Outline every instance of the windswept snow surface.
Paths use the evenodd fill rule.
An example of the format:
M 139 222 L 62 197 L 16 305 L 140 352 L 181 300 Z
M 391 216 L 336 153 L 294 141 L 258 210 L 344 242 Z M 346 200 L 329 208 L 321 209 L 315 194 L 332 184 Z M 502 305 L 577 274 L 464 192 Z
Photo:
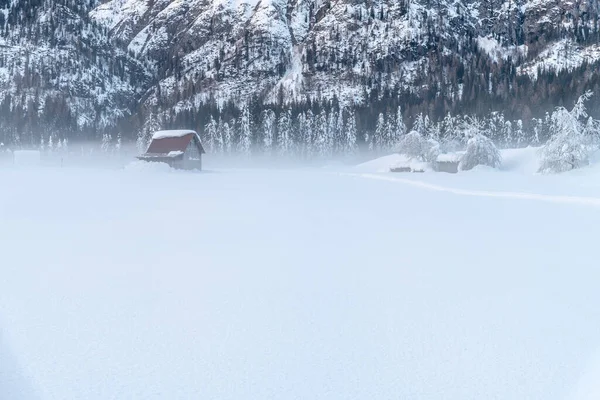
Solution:
M 598 393 L 600 378 L 600 272 L 597 251 L 600 221 L 600 208 L 593 204 L 523 200 L 508 197 L 468 196 L 406 184 L 401 179 L 482 191 L 525 189 L 510 186 L 509 176 L 533 193 L 549 192 L 553 196 L 586 196 L 600 198 L 600 185 L 582 187 L 584 171 L 578 176 L 516 178 L 517 172 L 480 170 L 462 174 L 400 174 L 369 172 L 364 169 L 245 170 L 188 173 L 158 168 L 129 168 L 122 170 L 39 168 L 0 169 L 3 191 L 0 204 L 0 398 L 17 399 L 367 399 L 591 399 Z

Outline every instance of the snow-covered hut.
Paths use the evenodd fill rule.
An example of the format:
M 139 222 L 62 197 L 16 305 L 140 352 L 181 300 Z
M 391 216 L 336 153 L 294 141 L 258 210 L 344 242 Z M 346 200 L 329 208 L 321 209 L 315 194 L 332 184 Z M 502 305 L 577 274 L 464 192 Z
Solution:
M 435 161 L 433 163 L 434 170 L 439 172 L 454 173 L 458 173 L 459 166 L 462 155 L 462 153 L 448 153 L 446 154 L 439 154 Z
M 137 157 L 140 160 L 152 162 L 161 162 L 169 164 L 172 168 L 192 170 L 193 169 L 202 170 L 202 156 L 205 152 L 199 137 L 195 131 L 191 130 L 163 130 L 154 133 L 150 144 L 147 151 L 143 154 Z

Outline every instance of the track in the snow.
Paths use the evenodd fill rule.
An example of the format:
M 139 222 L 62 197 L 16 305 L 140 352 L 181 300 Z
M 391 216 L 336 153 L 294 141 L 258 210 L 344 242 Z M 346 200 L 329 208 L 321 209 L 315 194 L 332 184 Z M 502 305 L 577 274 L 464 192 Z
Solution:
M 347 173 L 346 176 L 385 181 L 408 185 L 432 191 L 444 192 L 462 196 L 481 197 L 502 198 L 522 200 L 531 200 L 555 203 L 581 205 L 600 207 L 600 198 L 594 197 L 571 196 L 557 195 L 548 195 L 531 193 L 494 191 L 488 191 L 461 189 L 443 186 L 415 180 L 407 179 L 376 174 L 361 173 Z

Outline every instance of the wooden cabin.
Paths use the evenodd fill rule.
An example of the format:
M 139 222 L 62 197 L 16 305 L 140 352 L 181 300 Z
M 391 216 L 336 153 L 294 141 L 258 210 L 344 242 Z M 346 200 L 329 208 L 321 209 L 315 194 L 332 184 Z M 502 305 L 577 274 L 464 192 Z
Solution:
M 161 162 L 166 163 L 175 169 L 194 170 L 202 170 L 202 156 L 205 151 L 198 135 L 195 131 L 189 130 L 163 130 L 154 133 L 150 144 L 147 151 L 143 154 L 137 157 L 140 160 L 151 162 Z
M 449 154 L 440 154 L 436 160 L 433 164 L 434 170 L 438 172 L 453 173 L 458 173 L 459 171 L 460 160 L 463 153 L 451 153 Z

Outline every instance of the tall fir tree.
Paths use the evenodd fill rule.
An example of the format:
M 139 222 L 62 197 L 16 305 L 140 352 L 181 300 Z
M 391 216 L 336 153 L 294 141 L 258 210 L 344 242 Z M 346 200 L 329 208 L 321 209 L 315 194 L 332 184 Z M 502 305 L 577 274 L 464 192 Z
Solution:
M 387 132 L 385 119 L 383 113 L 379 113 L 376 126 L 374 138 L 375 148 L 377 150 L 388 150 L 390 147 L 390 141 L 387 136 Z
M 212 152 L 218 154 L 223 154 L 225 145 L 224 140 L 224 127 L 221 118 L 219 118 L 213 141 L 213 147 Z
M 215 141 L 217 134 L 217 130 L 218 128 L 217 123 L 212 115 L 209 117 L 209 122 L 205 125 L 204 130 L 204 137 L 203 141 L 207 151 L 213 153 L 215 152 Z
M 284 156 L 289 156 L 292 146 L 291 142 L 292 138 L 291 137 L 292 133 L 291 132 L 292 128 L 291 113 L 289 109 L 285 109 L 280 113 L 277 125 L 278 137 L 277 143 L 277 147 L 279 155 Z
M 315 146 L 317 151 L 320 158 L 325 158 L 329 157 L 331 152 L 329 142 L 329 135 L 328 130 L 329 128 L 327 115 L 325 110 L 321 110 L 321 112 L 317 115 L 314 126 L 315 134 Z
M 389 133 L 389 146 L 395 151 L 398 147 L 402 139 L 406 133 L 406 127 L 404 122 L 402 110 L 399 105 L 396 112 L 395 124 L 388 124 L 393 129 Z
M 329 112 L 328 119 L 328 124 L 327 135 L 326 139 L 329 156 L 333 155 L 335 151 L 335 142 L 337 135 L 337 125 L 338 113 L 333 109 Z
M 348 112 L 343 108 L 339 110 L 338 117 L 336 123 L 336 132 L 335 141 L 336 145 L 335 152 L 338 153 L 343 154 L 345 150 L 345 136 L 346 138 L 345 130 L 345 114 Z
M 426 135 L 427 130 L 425 120 L 422 113 L 420 113 L 416 118 L 413 124 L 413 126 L 412 130 L 416 131 L 418 133 L 423 137 Z
M 347 155 L 352 155 L 356 153 L 357 147 L 357 134 L 356 119 L 354 109 L 350 108 L 346 122 L 345 129 L 345 149 Z
M 247 156 L 251 155 L 252 145 L 252 134 L 251 117 L 248 103 L 245 103 L 241 111 L 239 126 L 239 151 L 242 155 Z
M 226 121 L 223 125 L 223 149 L 224 153 L 229 154 L 232 152 L 233 146 L 233 132 L 232 125 L 233 127 L 235 123 L 236 122 L 232 120 L 231 124 L 227 122 Z
M 306 153 L 307 158 L 312 158 L 315 154 L 315 116 L 310 108 L 305 115 L 305 125 L 303 135 L 303 141 L 305 145 Z
M 268 154 L 270 154 L 273 148 L 275 136 L 276 120 L 276 116 L 273 110 L 269 109 L 262 112 L 262 130 L 264 151 Z

